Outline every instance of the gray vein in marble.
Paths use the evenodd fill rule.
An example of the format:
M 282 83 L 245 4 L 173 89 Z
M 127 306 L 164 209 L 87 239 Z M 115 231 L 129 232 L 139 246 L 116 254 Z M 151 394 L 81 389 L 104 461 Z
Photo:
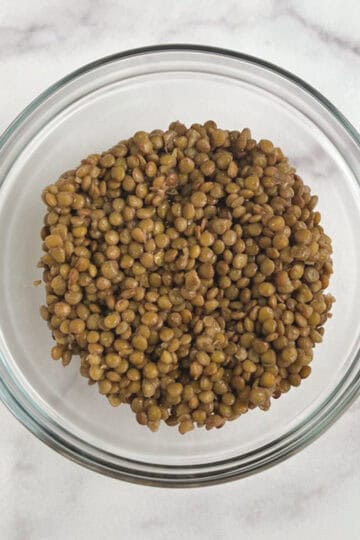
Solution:
M 287 16 L 292 18 L 298 22 L 302 27 L 316 34 L 319 39 L 324 43 L 334 45 L 342 49 L 352 53 L 360 57 L 360 43 L 347 38 L 342 37 L 324 29 L 321 25 L 312 21 L 300 14 L 298 10 L 289 4 L 288 0 L 280 0 L 274 3 L 274 13 L 278 16 Z
M 100 22 L 96 9 L 93 7 L 98 4 L 93 0 L 82 0 L 75 11 L 67 9 L 69 7 L 64 5 L 64 9 L 46 12 L 42 18 L 43 22 L 31 22 L 27 25 L 17 27 L 15 24 L 9 25 L 0 25 L 0 42 L 2 46 L 0 49 L 0 57 L 18 56 L 38 51 L 46 47 L 52 47 L 61 45 L 65 45 L 77 35 L 79 43 L 86 39 L 89 30 L 102 28 Z M 109 0 L 103 0 L 102 5 L 104 9 L 109 7 Z M 61 19 L 65 19 L 65 23 Z
M 170 25 L 160 33 L 159 40 L 161 42 L 171 39 L 175 36 L 183 37 L 185 29 L 191 29 L 191 34 L 194 35 L 196 30 L 201 28 L 206 29 L 228 31 L 233 32 L 242 28 L 247 24 L 251 24 L 255 18 L 250 14 L 248 14 L 240 8 L 239 4 L 235 2 L 231 4 L 227 11 L 220 16 L 208 17 L 202 12 L 201 14 L 201 18 L 197 18 L 193 14 L 191 18 L 187 19 L 181 24 L 178 20 L 173 23 L 169 21 Z M 259 13 L 257 15 L 257 19 L 262 19 L 267 18 L 265 14 Z M 194 40 L 190 40 L 190 42 L 196 43 L 196 39 Z
M 6 25 L 0 26 L 0 41 L 2 45 L 0 56 L 20 55 L 50 47 L 71 43 L 86 43 L 92 34 L 88 30 L 97 30 L 112 29 L 117 12 L 120 15 L 120 6 L 110 0 L 106 0 L 104 8 L 105 17 L 99 21 L 93 0 L 88 0 L 79 4 L 79 9 L 74 11 L 67 6 L 59 12 L 60 18 L 65 19 L 59 22 L 57 15 L 57 9 L 50 13 L 50 17 L 44 19 L 43 23 L 32 23 L 27 26 Z M 276 28 L 276 19 L 282 17 L 290 17 L 305 29 L 314 33 L 323 43 L 334 45 L 357 56 L 360 56 L 360 43 L 329 31 L 319 24 L 302 15 L 297 8 L 286 0 L 273 1 L 269 9 L 256 13 L 256 18 L 253 13 L 244 11 L 238 3 L 233 3 L 215 17 L 203 16 L 199 18 L 195 12 L 190 13 L 191 17 L 185 17 L 183 22 L 179 21 L 179 17 L 173 21 L 169 20 L 164 30 L 156 28 L 156 42 L 172 41 L 176 38 L 183 40 L 184 32 L 190 30 L 192 35 L 196 35 L 196 29 L 206 29 L 233 32 L 253 23 L 255 19 L 258 25 L 259 19 L 272 22 Z M 125 16 L 131 18 L 132 7 L 127 6 Z M 138 17 L 139 21 L 146 21 L 146 10 Z M 126 26 L 121 25 L 121 35 L 128 34 Z M 187 11 L 180 8 L 178 15 L 184 15 Z M 105 16 L 113 11 L 115 17 L 109 18 Z M 68 30 L 74 27 L 74 31 Z
M 49 38 L 57 43 L 61 43 L 61 37 L 57 32 L 55 26 L 48 24 L 32 24 L 23 28 L 17 28 L 13 26 L 0 26 L 0 41 L 2 44 L 0 51 L 0 56 L 18 55 L 27 53 L 38 50 L 46 45 L 49 46 Z

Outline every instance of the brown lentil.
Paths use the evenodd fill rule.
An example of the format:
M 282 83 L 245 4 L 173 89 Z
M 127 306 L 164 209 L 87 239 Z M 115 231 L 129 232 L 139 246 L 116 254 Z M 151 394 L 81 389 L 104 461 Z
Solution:
M 239 132 L 219 129 L 213 121 L 203 124 L 194 124 L 190 129 L 174 121 L 167 131 L 139 132 L 105 152 L 85 158 L 77 169 L 63 174 L 56 183 L 45 188 L 42 199 L 48 208 L 41 234 L 44 254 L 39 263 L 43 268 L 47 305 L 41 307 L 41 315 L 50 328 L 55 341 L 50 357 L 67 365 L 74 356 L 80 356 L 80 372 L 105 395 L 112 406 L 129 403 L 139 422 L 156 432 L 162 420 L 186 434 L 195 427 L 217 428 L 255 407 L 268 410 L 271 396 L 278 397 L 310 375 L 313 346 L 321 341 L 334 298 L 324 293 L 332 273 L 331 242 L 320 224 L 321 216 L 314 208 L 317 202 L 282 152 L 266 139 L 256 142 L 247 128 Z

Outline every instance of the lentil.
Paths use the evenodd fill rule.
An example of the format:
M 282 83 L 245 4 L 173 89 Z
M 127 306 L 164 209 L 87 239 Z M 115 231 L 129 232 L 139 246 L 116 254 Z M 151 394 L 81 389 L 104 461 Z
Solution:
M 48 208 L 41 234 L 44 254 L 40 261 L 46 293 L 46 305 L 39 311 L 51 330 L 55 341 L 50 357 L 67 365 L 74 356 L 80 356 L 80 373 L 89 379 L 115 408 L 122 403 L 129 403 L 138 422 L 155 432 L 163 420 L 170 426 L 177 425 L 181 434 L 192 431 L 195 425 L 208 429 L 217 428 L 255 407 L 268 410 L 271 396 L 278 397 L 311 375 L 312 348 L 321 341 L 334 298 L 325 292 L 332 272 L 331 241 L 320 224 L 321 214 L 314 210 L 317 202 L 282 152 L 266 139 L 256 142 L 247 128 L 239 132 L 219 129 L 213 121 L 194 125 L 190 129 L 174 121 L 167 131 L 139 132 L 105 152 L 85 158 L 77 169 L 63 174 L 56 183 L 45 188 L 42 199 Z

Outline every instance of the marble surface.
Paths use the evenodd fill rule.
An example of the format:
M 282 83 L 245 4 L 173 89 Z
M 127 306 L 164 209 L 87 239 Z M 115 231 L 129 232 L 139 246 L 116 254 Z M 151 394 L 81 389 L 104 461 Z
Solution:
M 0 404 L 0 540 L 71 540 L 121 537 L 125 540 L 150 539 L 224 540 L 238 536 L 251 540 L 282 540 L 306 538 L 310 540 L 357 540 L 360 536 L 360 404 L 358 400 L 329 431 L 309 447 L 283 464 L 254 477 L 230 484 L 198 490 L 158 490 L 126 484 L 94 474 L 62 458 L 32 436 Z M 87 62 L 120 50 L 157 43 L 190 42 L 231 48 L 264 58 L 292 71 L 320 90 L 347 116 L 358 130 L 360 126 L 359 90 L 360 86 L 360 5 L 358 0 L 252 0 L 227 0 L 222 2 L 211 0 L 154 0 L 150 1 L 94 0 L 19 0 L 0 0 L 0 131 L 41 91 L 54 81 Z

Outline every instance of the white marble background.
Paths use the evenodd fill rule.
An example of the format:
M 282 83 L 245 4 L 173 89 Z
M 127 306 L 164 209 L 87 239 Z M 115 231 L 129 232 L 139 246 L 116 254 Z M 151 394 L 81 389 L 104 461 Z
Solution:
M 62 458 L 33 437 L 0 404 L 0 540 L 72 540 L 120 537 L 125 540 L 196 540 L 228 540 L 238 537 L 248 540 L 339 540 L 358 540 L 360 535 L 360 403 L 359 400 L 320 440 L 290 460 L 260 475 L 227 485 L 197 490 L 158 490 L 126 484 L 94 474 Z M 77 0 L 0 0 L 0 131 L 43 89 L 72 70 L 99 57 L 124 49 L 157 43 L 188 42 L 207 44 L 231 48 L 267 59 L 299 75 L 326 95 L 359 129 L 360 125 L 360 4 L 358 0 L 181 0 Z

